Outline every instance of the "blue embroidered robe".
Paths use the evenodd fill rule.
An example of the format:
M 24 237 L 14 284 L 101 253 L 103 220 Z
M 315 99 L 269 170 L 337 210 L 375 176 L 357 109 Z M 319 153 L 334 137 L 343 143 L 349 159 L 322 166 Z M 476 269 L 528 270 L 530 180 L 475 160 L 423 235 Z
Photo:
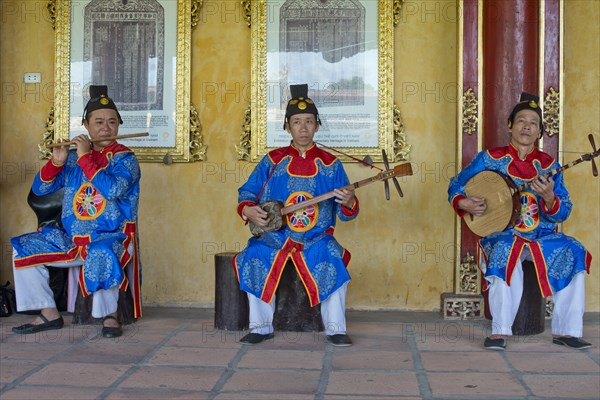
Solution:
M 134 301 L 134 314 L 136 318 L 141 316 L 141 298 L 140 294 L 141 280 L 136 222 L 138 213 L 140 170 L 137 158 L 129 148 L 115 142 L 100 152 L 93 151 L 78 158 L 76 149 L 70 150 L 64 166 L 57 166 L 50 161 L 44 165 L 34 179 L 32 190 L 36 195 L 41 196 L 64 188 L 61 221 L 64 229 L 47 226 L 38 231 L 12 238 L 11 243 L 17 253 L 14 261 L 16 269 L 45 264 L 74 261 L 80 256 L 83 262 L 79 277 L 79 284 L 84 297 L 100 289 L 109 289 L 118 285 L 124 291 L 131 284 Z M 129 282 L 123 269 L 133 259 L 133 282 Z M 133 252 L 128 251 L 131 245 Z
M 557 224 L 567 220 L 573 206 L 563 179 L 563 173 L 553 175 L 555 200 L 551 209 L 547 208 L 542 198 L 529 187 L 520 193 L 521 215 L 514 227 L 490 235 L 479 240 L 478 245 L 480 266 L 486 277 L 496 276 L 504 280 L 510 285 L 510 280 L 517 262 L 525 246 L 528 246 L 537 272 L 538 282 L 542 293 L 545 297 L 566 287 L 577 273 L 588 271 L 591 264 L 591 254 L 575 239 L 557 231 Z M 450 202 L 459 216 L 465 216 L 465 211 L 458 209 L 458 201 L 466 197 L 464 187 L 471 178 L 481 171 L 488 170 L 501 173 L 509 177 L 518 185 L 530 182 L 539 175 L 561 167 L 558 163 L 549 155 L 534 148 L 523 161 L 519 158 L 517 150 L 513 145 L 480 152 L 465 169 L 450 181 L 448 193 Z
M 248 292 L 268 303 L 272 301 L 287 260 L 291 259 L 307 291 L 312 306 L 321 302 L 350 279 L 347 269 L 351 256 L 333 237 L 337 217 L 343 221 L 353 220 L 357 215 L 359 210 L 357 198 L 352 208 L 345 208 L 331 198 L 287 215 L 287 226 L 277 231 L 263 233 L 259 238 L 251 237 L 247 246 L 233 261 L 240 284 L 241 290 Z M 303 158 L 293 146 L 273 150 L 261 160 L 243 186 L 239 188 L 238 213 L 242 215 L 244 207 L 256 205 L 257 195 L 263 190 L 259 201 L 277 200 L 285 205 L 294 204 L 348 185 L 349 181 L 340 161 L 329 153 L 313 145 L 305 154 Z

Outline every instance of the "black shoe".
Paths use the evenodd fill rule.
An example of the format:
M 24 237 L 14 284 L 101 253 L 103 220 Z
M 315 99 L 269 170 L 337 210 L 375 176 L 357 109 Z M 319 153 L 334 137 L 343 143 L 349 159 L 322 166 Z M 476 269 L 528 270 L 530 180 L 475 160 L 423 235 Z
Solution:
M 558 338 L 553 338 L 553 343 L 556 344 L 561 345 L 565 345 L 572 348 L 579 349 L 586 349 L 592 347 L 592 344 L 585 341 L 579 338 L 571 337 L 556 337 Z
M 256 333 L 249 333 L 239 340 L 243 344 L 254 345 L 270 339 L 274 338 L 274 333 L 266 334 L 264 335 Z
M 335 334 L 333 335 L 327 335 L 327 339 L 333 346 L 344 347 L 352 346 L 352 341 L 348 335 L 346 334 Z
M 42 319 L 43 323 L 39 324 L 33 324 L 29 323 L 17 327 L 13 327 L 12 330 L 14 333 L 21 334 L 28 334 L 35 333 L 48 330 L 53 330 L 62 329 L 64 325 L 64 321 L 62 317 L 60 317 L 52 321 L 50 321 L 41 314 L 38 315 Z
M 486 349 L 493 350 L 505 350 L 506 346 L 506 341 L 504 338 L 492 339 L 489 337 L 487 337 L 484 342 L 484 346 Z
M 103 326 L 102 331 L 102 336 L 105 338 L 113 338 L 120 337 L 122 334 L 122 330 L 121 326 L 115 327 L 109 327 Z M 114 320 L 118 322 L 117 318 L 113 317 L 115 316 L 108 315 L 103 318 L 103 322 L 109 319 L 110 319 Z

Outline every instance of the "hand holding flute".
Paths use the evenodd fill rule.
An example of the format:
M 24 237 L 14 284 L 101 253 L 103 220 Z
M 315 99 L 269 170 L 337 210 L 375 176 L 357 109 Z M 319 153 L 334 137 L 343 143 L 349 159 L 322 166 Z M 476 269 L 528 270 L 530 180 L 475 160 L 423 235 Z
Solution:
M 78 156 L 81 156 L 89 152 L 94 143 L 101 142 L 106 145 L 106 143 L 119 139 L 148 136 L 148 132 L 141 133 L 129 134 L 90 138 L 86 135 L 82 134 L 74 138 L 70 141 L 53 143 L 47 146 L 47 147 L 52 149 L 52 159 L 55 165 L 62 165 L 65 163 L 68 156 L 68 151 L 70 146 L 76 146 Z

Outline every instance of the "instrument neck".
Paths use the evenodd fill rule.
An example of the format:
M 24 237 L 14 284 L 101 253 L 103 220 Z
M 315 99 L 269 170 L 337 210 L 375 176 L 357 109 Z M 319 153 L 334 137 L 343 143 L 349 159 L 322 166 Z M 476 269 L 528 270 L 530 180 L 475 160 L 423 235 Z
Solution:
M 547 178 L 551 177 L 561 172 L 582 162 L 589 160 L 598 155 L 598 150 L 597 152 L 592 154 L 590 158 L 590 154 L 581 157 L 569 163 L 545 173 L 538 175 L 538 177 L 542 177 Z M 529 187 L 533 184 L 534 180 L 525 183 L 519 186 L 518 187 L 518 191 L 522 191 Z
M 320 202 L 331 198 L 335 196 L 334 191 L 331 191 L 299 203 L 290 205 L 282 208 L 281 210 L 281 214 L 284 215 L 288 214 L 303 208 Z M 348 189 L 356 189 L 381 180 L 383 179 L 383 172 L 377 175 L 345 186 L 339 189 L 341 190 Z

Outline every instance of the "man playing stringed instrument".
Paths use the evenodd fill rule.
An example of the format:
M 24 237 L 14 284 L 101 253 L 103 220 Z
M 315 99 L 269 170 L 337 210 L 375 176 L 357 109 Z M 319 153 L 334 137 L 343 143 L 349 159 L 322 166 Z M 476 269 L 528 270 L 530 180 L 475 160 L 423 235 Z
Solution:
M 261 227 L 269 226 L 268 213 L 257 204 L 267 200 L 276 200 L 285 205 L 297 203 L 333 190 L 334 197 L 303 208 L 283 217 L 287 222 L 282 229 L 266 231 L 259 237 L 249 239 L 248 245 L 233 261 L 240 284 L 240 288 L 248 293 L 250 312 L 250 333 L 240 340 L 245 344 L 254 344 L 273 338 L 273 317 L 275 306 L 275 293 L 285 266 L 295 268 L 307 291 L 311 306 L 321 305 L 321 313 L 328 340 L 335 346 L 349 346 L 353 343 L 346 333 L 345 306 L 345 295 L 350 276 L 347 271 L 350 255 L 333 237 L 337 217 L 344 222 L 354 219 L 360 210 L 353 189 L 338 189 L 350 184 L 341 162 L 334 156 L 316 146 L 313 139 L 321 123 L 316 106 L 308 96 L 308 85 L 291 85 L 291 96 L 286 109 L 284 127 L 292 137 L 291 145 L 269 152 L 256 167 L 245 184 L 239 189 L 238 212 L 240 216 Z
M 449 200 L 459 216 L 467 218 L 471 215 L 480 216 L 486 212 L 487 203 L 482 197 L 466 197 L 465 186 L 470 179 L 482 171 L 493 171 L 509 176 L 516 184 L 531 183 L 528 188 L 520 192 L 521 214 L 515 224 L 502 231 L 490 234 L 479 241 L 479 265 L 487 281 L 489 306 L 492 317 L 492 335 L 485 339 L 484 346 L 489 349 L 503 350 L 506 346 L 506 337 L 512 334 L 512 326 L 518 310 L 523 289 L 522 259 L 532 260 L 535 267 L 542 295 L 553 297 L 554 306 L 552 322 L 553 343 L 580 349 L 589 348 L 591 344 L 579 338 L 583 335 L 584 292 L 584 273 L 591 266 L 591 255 L 577 240 L 557 231 L 557 224 L 567 220 L 572 208 L 571 200 L 564 183 L 562 173 L 547 178 L 539 176 L 560 166 L 550 155 L 536 149 L 535 144 L 543 133 L 542 113 L 537 96 L 524 93 L 508 118 L 508 126 L 511 132 L 510 145 L 480 152 L 465 169 L 449 181 Z
M 49 285 L 49 273 L 46 265 L 65 267 L 81 266 L 78 280 L 83 296 L 93 295 L 92 317 L 103 318 L 102 336 L 111 338 L 120 336 L 122 332 L 117 316 L 119 289 L 126 290 L 128 285 L 132 285 L 135 318 L 141 316 L 139 285 L 139 262 L 136 230 L 139 194 L 140 170 L 137 158 L 133 151 L 115 141 L 122 119 L 113 100 L 108 97 L 106 86 L 90 86 L 90 99 L 84 111 L 83 124 L 90 135 L 78 135 L 70 143 L 76 145 L 75 149 L 69 150 L 69 144 L 53 148 L 51 159 L 43 166 L 34 179 L 31 191 L 40 197 L 64 188 L 61 226 L 45 226 L 39 231 L 12 238 L 14 276 L 18 311 L 41 310 L 41 314 L 30 323 L 13 328 L 14 333 L 29 334 L 63 327 L 64 322 L 56 307 L 52 291 Z M 132 270 L 130 283 L 125 271 L 128 264 Z

